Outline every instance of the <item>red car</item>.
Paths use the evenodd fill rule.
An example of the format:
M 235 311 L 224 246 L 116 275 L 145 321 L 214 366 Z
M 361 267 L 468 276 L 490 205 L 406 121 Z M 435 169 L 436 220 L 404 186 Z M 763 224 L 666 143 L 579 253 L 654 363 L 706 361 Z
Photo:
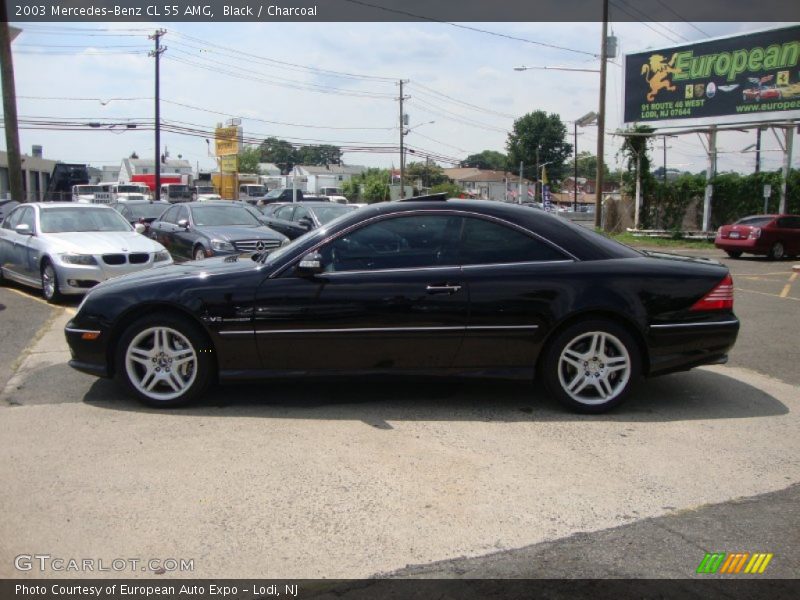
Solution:
M 800 215 L 757 215 L 743 218 L 731 225 L 725 225 L 719 228 L 715 240 L 715 246 L 725 251 L 730 257 L 737 258 L 744 253 L 765 255 L 774 260 L 780 259 L 786 256 L 794 257 L 800 254 Z

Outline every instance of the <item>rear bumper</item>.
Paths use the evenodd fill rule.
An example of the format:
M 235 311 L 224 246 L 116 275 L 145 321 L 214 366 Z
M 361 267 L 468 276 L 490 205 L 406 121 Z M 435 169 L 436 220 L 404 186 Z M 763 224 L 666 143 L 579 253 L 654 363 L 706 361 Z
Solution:
M 743 239 L 739 239 L 721 238 L 717 237 L 714 243 L 717 248 L 727 251 L 737 252 L 743 252 L 757 254 L 767 254 L 769 250 L 769 245 L 762 241 L 762 238 L 754 239 L 747 238 Z
M 651 325 L 648 331 L 648 338 L 650 353 L 648 376 L 655 376 L 689 369 L 699 366 L 713 364 L 725 364 L 730 350 L 736 342 L 740 325 L 739 320 L 733 316 L 716 320 L 691 323 L 662 323 Z

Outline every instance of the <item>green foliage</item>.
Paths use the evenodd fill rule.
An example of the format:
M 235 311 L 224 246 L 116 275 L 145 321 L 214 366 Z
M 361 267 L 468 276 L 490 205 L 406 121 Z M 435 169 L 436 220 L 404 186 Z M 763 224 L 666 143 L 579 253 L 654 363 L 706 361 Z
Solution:
M 623 175 L 623 194 L 635 199 L 636 191 L 637 169 L 637 158 L 640 171 L 642 202 L 640 217 L 640 226 L 644 229 L 651 227 L 651 207 L 654 196 L 655 180 L 651 172 L 651 160 L 649 155 L 652 139 L 649 135 L 628 135 L 625 139 L 620 151 L 626 159 L 626 166 Z M 642 125 L 638 125 L 633 128 L 627 130 L 628 133 L 649 134 L 654 131 L 652 127 Z
M 447 182 L 447 179 L 442 168 L 434 163 L 428 164 L 424 162 L 412 162 L 405 166 L 405 174 L 406 184 L 416 184 L 417 181 L 421 181 L 422 187 L 428 187 Z
M 763 188 L 764 184 L 771 184 L 771 193 L 768 203 L 768 213 L 777 213 L 779 208 L 781 177 L 781 172 L 762 172 L 744 176 L 734 173 L 719 174 L 712 179 L 714 187 L 712 202 L 711 224 L 714 228 L 752 214 L 763 214 L 764 208 Z M 790 172 L 788 189 L 789 193 L 788 212 L 798 211 L 798 171 Z
M 355 176 L 350 180 L 343 183 L 342 188 L 344 195 L 349 201 L 356 202 L 366 202 L 370 203 L 384 201 L 390 199 L 390 190 L 389 186 L 390 176 L 389 170 L 372 168 L 359 175 Z
M 566 174 L 565 164 L 572 151 L 572 145 L 566 142 L 566 128 L 558 115 L 554 113 L 548 115 L 543 111 L 537 111 L 527 114 L 514 122 L 513 131 L 508 135 L 507 145 L 509 166 L 512 170 L 517 169 L 520 162 L 524 162 L 526 173 L 534 173 L 537 162 L 537 148 L 539 148 L 538 157 L 538 164 L 551 163 L 546 167 L 549 181 L 554 182 L 563 179 Z
M 320 166 L 328 164 L 340 164 L 342 155 L 341 150 L 338 146 L 328 145 L 311 145 L 295 148 L 290 142 L 274 137 L 268 137 L 258 147 L 260 154 L 260 162 L 271 162 L 279 166 L 284 174 L 291 172 L 295 164 L 315 165 Z
M 694 200 L 701 211 L 693 215 L 694 227 L 701 228 L 700 218 L 702 214 L 702 200 L 705 188 L 705 176 L 686 174 L 666 183 L 659 181 L 654 181 L 654 200 L 648 203 L 650 211 L 648 220 L 654 228 L 677 231 L 681 229 L 687 210 Z
M 508 166 L 508 158 L 506 154 L 492 150 L 485 150 L 479 153 L 470 155 L 461 163 L 465 167 L 473 167 L 481 169 L 498 170 L 507 170 Z
M 587 151 L 581 151 L 578 155 L 578 178 L 585 178 L 593 180 L 596 179 L 597 163 L 597 159 L 595 155 Z M 570 177 L 574 176 L 575 162 L 574 158 L 567 163 L 565 173 L 565 177 Z M 604 180 L 608 181 L 611 176 L 608 165 L 604 163 Z
M 456 184 L 449 182 L 445 182 L 436 185 L 431 188 L 430 193 L 446 193 L 448 197 L 453 198 L 461 197 L 463 190 Z
M 238 171 L 241 173 L 256 174 L 260 174 L 259 164 L 261 157 L 261 153 L 259 148 L 254 146 L 249 146 L 243 148 L 238 157 Z

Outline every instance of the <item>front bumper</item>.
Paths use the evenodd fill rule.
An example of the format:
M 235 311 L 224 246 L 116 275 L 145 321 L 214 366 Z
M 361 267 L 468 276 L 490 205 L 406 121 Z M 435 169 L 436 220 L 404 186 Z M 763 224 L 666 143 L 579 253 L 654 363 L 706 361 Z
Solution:
M 97 284 L 112 278 L 152 268 L 156 268 L 169 265 L 173 263 L 172 259 L 158 262 L 153 262 L 153 255 L 149 254 L 147 262 L 133 264 L 126 262 L 120 265 L 109 265 L 103 262 L 102 257 L 96 255 L 95 260 L 99 263 L 95 265 L 78 265 L 57 261 L 56 270 L 60 293 L 65 294 L 84 294 Z
M 72 319 L 65 327 L 65 335 L 72 359 L 68 363 L 70 367 L 82 372 L 99 377 L 112 377 L 108 362 L 108 332 L 102 330 L 77 327 Z M 97 335 L 92 339 L 86 339 L 85 334 Z

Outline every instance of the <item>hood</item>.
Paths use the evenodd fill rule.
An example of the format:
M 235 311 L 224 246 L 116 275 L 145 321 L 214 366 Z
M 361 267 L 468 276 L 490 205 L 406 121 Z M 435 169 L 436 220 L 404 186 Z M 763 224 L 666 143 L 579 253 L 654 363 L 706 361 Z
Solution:
M 41 234 L 43 240 L 57 252 L 72 252 L 80 254 L 99 254 L 129 252 L 144 252 L 151 253 L 164 250 L 162 245 L 133 231 L 127 232 L 85 232 L 51 233 Z
M 198 230 L 212 238 L 220 239 L 233 242 L 243 240 L 257 239 L 268 240 L 277 240 L 282 241 L 287 238 L 281 234 L 265 226 L 208 226 L 204 227 L 198 227 Z
M 216 257 L 202 260 L 183 263 L 176 263 L 136 272 L 112 278 L 101 283 L 93 288 L 90 293 L 94 293 L 97 290 L 118 291 L 125 288 L 138 287 L 153 283 L 171 282 L 171 285 L 179 285 L 181 281 L 196 281 L 219 275 L 258 270 L 262 266 L 249 258 L 237 259 L 233 257 Z

